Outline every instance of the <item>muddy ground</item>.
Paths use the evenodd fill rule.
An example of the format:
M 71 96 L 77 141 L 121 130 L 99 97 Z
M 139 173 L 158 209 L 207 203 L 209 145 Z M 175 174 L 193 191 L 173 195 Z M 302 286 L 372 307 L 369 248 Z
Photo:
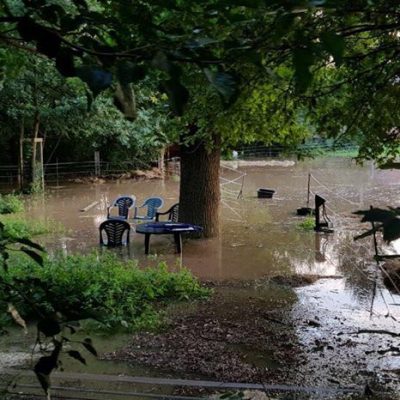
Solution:
M 279 277 L 268 282 L 218 284 L 214 289 L 214 293 L 210 299 L 192 307 L 174 310 L 169 323 L 161 333 L 146 332 L 134 335 L 132 344 L 118 351 L 106 354 L 105 358 L 121 360 L 157 369 L 180 377 L 235 382 L 255 382 L 340 389 L 349 388 L 360 394 L 367 385 L 382 396 L 384 391 L 391 398 L 395 398 L 399 371 L 393 371 L 384 379 L 368 369 L 369 359 L 383 355 L 388 349 L 395 352 L 399 350 L 393 337 L 379 338 L 381 351 L 376 353 L 374 343 L 364 338 L 360 341 L 357 337 L 346 333 L 346 323 L 339 317 L 333 317 L 333 324 L 343 332 L 333 331 L 331 336 L 323 318 L 316 313 L 293 314 L 293 308 L 298 299 L 293 287 L 314 283 L 318 276 L 291 279 Z M 307 344 L 299 340 L 298 330 L 313 331 Z M 339 357 L 342 362 L 334 359 Z

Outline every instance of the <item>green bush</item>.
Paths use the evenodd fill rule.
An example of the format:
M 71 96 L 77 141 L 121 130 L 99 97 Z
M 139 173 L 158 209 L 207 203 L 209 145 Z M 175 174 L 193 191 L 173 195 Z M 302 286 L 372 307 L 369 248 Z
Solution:
M 311 217 L 307 217 L 300 223 L 299 223 L 298 227 L 303 230 L 308 231 L 314 230 L 315 226 L 315 218 Z
M 8 214 L 21 212 L 24 210 L 24 206 L 23 202 L 20 197 L 12 194 L 9 194 L 5 195 L 0 195 L 0 214 Z
M 111 254 L 101 255 L 95 254 L 85 255 L 59 256 L 45 259 L 43 268 L 21 254 L 9 261 L 9 272 L 1 277 L 7 283 L 17 285 L 17 291 L 12 294 L 0 290 L 0 313 L 6 311 L 7 303 L 12 302 L 25 319 L 36 319 L 40 313 L 47 314 L 59 311 L 67 320 L 75 320 L 91 318 L 100 323 L 101 328 L 114 328 L 123 327 L 131 329 L 153 328 L 161 322 L 160 305 L 172 301 L 186 300 L 206 297 L 209 293 L 185 268 L 176 272 L 169 272 L 164 262 L 153 268 L 140 269 L 135 261 L 124 262 Z M 29 305 L 32 300 L 36 304 L 36 310 Z M 26 298 L 22 298 L 18 293 L 23 293 Z
M 40 235 L 48 233 L 62 230 L 60 224 L 58 224 L 53 221 L 47 221 L 29 220 L 22 216 L 8 215 L 0 217 L 0 221 L 5 225 L 5 232 L 9 237 L 30 238 L 34 236 Z

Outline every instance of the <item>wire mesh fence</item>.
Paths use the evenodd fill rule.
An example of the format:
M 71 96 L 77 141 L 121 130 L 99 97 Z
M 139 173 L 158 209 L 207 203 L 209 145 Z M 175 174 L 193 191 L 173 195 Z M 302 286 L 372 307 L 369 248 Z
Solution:
M 56 184 L 76 178 L 97 176 L 100 177 L 116 177 L 120 174 L 139 169 L 145 170 L 158 165 L 157 160 L 147 162 L 137 158 L 123 161 L 101 161 L 98 159 L 87 161 L 61 162 L 47 163 L 43 166 L 45 184 Z M 357 146 L 352 144 L 332 145 L 332 143 L 309 143 L 297 147 L 296 149 L 288 149 L 282 146 L 249 145 L 238 148 L 231 153 L 231 158 L 251 160 L 249 159 L 257 159 L 282 158 L 301 154 L 305 155 L 316 154 L 331 151 L 338 151 L 353 152 L 357 150 Z M 0 188 L 17 188 L 21 177 L 20 176 L 18 165 L 0 165 Z M 176 169 L 175 173 L 179 175 L 179 157 L 165 160 L 167 170 Z M 31 166 L 27 162 L 24 167 L 23 179 L 28 179 L 31 173 Z
M 102 161 L 98 162 L 94 161 L 64 162 L 46 163 L 43 167 L 45 184 L 56 184 L 77 178 L 98 176 L 99 177 L 117 177 L 127 172 L 139 169 L 145 170 L 157 165 L 157 161 L 151 162 L 144 162 L 138 159 L 123 161 Z M 16 165 L 8 165 L 4 166 L 0 166 L 0 187 L 7 188 L 17 188 L 21 179 L 18 166 Z M 28 163 L 24 165 L 23 178 L 29 180 L 31 173 L 31 167 Z
M 289 148 L 282 146 L 249 145 L 236 148 L 232 153 L 232 157 L 240 159 L 265 158 L 277 158 L 291 156 L 312 155 L 327 152 L 355 152 L 359 148 L 354 144 L 349 143 L 347 144 L 335 144 L 328 142 L 317 142 L 315 143 L 309 143 L 297 146 L 296 148 Z

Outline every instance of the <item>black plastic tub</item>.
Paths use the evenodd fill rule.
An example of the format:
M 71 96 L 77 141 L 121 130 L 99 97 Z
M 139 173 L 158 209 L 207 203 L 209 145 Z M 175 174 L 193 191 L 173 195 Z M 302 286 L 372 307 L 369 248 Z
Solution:
M 315 215 L 315 209 L 307 207 L 297 208 L 297 215 L 302 216 L 306 216 Z
M 257 191 L 257 197 L 260 198 L 272 198 L 274 193 L 275 193 L 275 190 L 263 188 L 259 188 Z

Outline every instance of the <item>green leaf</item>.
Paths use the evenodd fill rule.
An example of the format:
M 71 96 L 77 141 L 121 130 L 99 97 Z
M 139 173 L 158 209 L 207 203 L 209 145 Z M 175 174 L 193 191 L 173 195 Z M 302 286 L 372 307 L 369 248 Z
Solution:
M 314 57 L 312 50 L 309 46 L 304 48 L 298 48 L 293 51 L 293 62 L 295 70 L 294 78 L 295 78 L 296 87 L 297 91 L 301 93 L 306 91 L 311 83 L 312 79 L 312 75 L 310 71 L 310 67 L 313 63 Z
M 128 83 L 123 85 L 118 81 L 114 95 L 114 103 L 117 107 L 124 115 L 127 119 L 132 121 L 136 119 L 137 115 L 136 103 L 135 96 L 132 84 Z
M 59 323 L 53 319 L 49 318 L 47 318 L 39 321 L 37 325 L 37 329 L 41 332 L 47 337 L 51 337 L 56 335 L 60 333 L 61 331 L 61 327 Z
M 30 239 L 24 238 L 18 238 L 14 240 L 18 243 L 24 244 L 28 246 L 32 247 L 40 251 L 45 252 L 45 249 L 40 245 L 36 243 L 31 241 Z
M 87 84 L 94 96 L 95 97 L 101 92 L 106 89 L 110 87 L 112 83 L 112 75 L 111 73 L 100 68 L 96 66 L 84 66 L 76 68 L 77 76 L 83 81 Z
M 73 358 L 77 360 L 83 364 L 86 365 L 86 361 L 78 351 L 74 350 L 71 350 L 67 352 L 68 355 Z
M 25 247 L 21 247 L 23 248 L 19 249 L 30 257 L 37 263 L 42 266 L 43 266 L 43 257 L 39 254 L 34 251 L 29 249 Z
M 74 59 L 73 54 L 71 49 L 62 48 L 58 53 L 56 59 L 56 67 L 59 72 L 65 77 L 71 77 L 76 76 L 76 70 L 74 64 Z
M 177 80 L 171 79 L 163 82 L 162 84 L 164 91 L 167 93 L 170 105 L 174 115 L 181 116 L 184 112 L 184 108 L 189 98 L 189 91 Z
M 91 354 L 97 357 L 98 354 L 92 343 L 92 340 L 89 338 L 85 338 L 82 344 Z
M 129 83 L 133 83 L 142 80 L 146 74 L 146 70 L 144 66 L 135 64 L 132 62 L 125 60 L 119 63 L 118 63 L 116 71 L 116 76 L 121 85 L 128 85 Z
M 47 356 L 45 357 L 41 357 L 37 363 L 34 368 L 34 371 L 39 381 L 41 386 L 46 394 L 47 394 L 50 387 L 50 374 L 53 369 L 56 368 L 56 364 L 51 356 Z
M 277 16 L 274 22 L 274 29 L 272 34 L 272 38 L 276 40 L 281 38 L 290 31 L 291 28 L 294 22 L 296 17 L 296 13 L 288 12 L 290 13 L 285 13 Z
M 388 242 L 390 242 L 399 238 L 400 238 L 400 219 L 398 218 L 394 218 L 384 224 L 383 229 L 383 239 Z
M 321 42 L 326 51 L 332 55 L 337 66 L 341 65 L 343 59 L 343 55 L 345 47 L 345 42 L 343 37 L 338 35 L 333 32 L 326 32 L 321 35 Z
M 211 44 L 214 44 L 219 42 L 219 40 L 214 39 L 206 37 L 202 37 L 200 38 L 196 38 L 187 42 L 186 42 L 184 46 L 189 49 L 194 50 L 201 48 L 203 48 Z
M 361 239 L 362 239 L 368 236 L 373 235 L 374 231 L 376 231 L 376 229 L 371 229 L 361 234 L 354 237 L 354 239 L 355 241 Z
M 361 222 L 380 222 L 384 223 L 384 222 L 393 218 L 396 216 L 395 212 L 389 210 L 377 208 L 371 208 L 373 209 L 365 210 L 359 210 L 355 212 L 354 213 L 354 214 L 359 215 L 363 215 Z
M 236 77 L 231 74 L 223 72 L 210 70 L 212 69 L 205 68 L 204 71 L 205 75 L 211 84 L 217 91 L 221 96 L 224 102 L 227 104 L 231 103 L 236 97 L 238 92 L 238 83 Z

